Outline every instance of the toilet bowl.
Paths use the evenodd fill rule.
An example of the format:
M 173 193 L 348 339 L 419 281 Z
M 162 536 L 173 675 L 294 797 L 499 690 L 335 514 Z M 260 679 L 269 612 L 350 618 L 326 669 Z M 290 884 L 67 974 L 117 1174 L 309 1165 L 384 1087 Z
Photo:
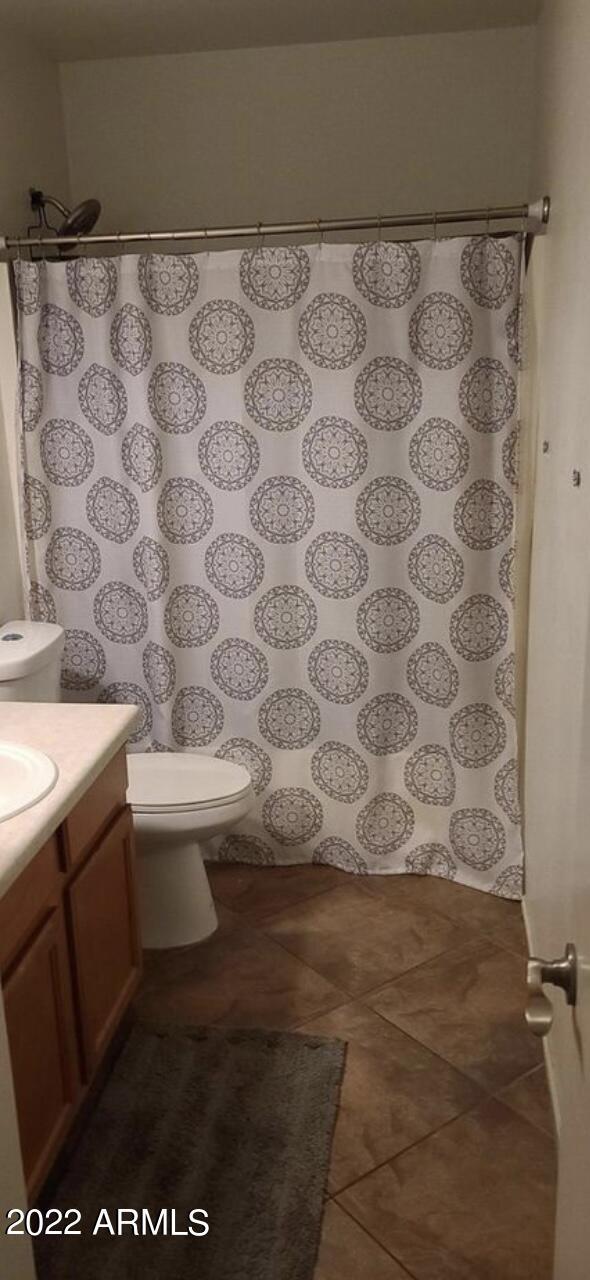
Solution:
M 127 759 L 129 781 L 127 800 L 133 812 L 137 849 L 138 894 L 143 947 L 159 949 L 191 945 L 208 937 L 217 927 L 217 917 L 203 862 L 203 841 L 230 829 L 247 814 L 255 799 L 250 774 L 243 766 L 207 755 L 158 753 L 131 753 Z

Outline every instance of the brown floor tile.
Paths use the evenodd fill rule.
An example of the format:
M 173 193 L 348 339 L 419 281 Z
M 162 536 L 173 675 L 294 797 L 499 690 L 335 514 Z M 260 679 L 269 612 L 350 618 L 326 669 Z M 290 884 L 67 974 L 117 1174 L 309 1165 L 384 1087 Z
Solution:
M 537 1065 L 542 1057 L 540 1044 L 527 1029 L 523 1015 L 526 997 L 524 966 L 517 956 L 493 946 L 488 939 L 481 937 L 453 950 L 367 996 L 365 1001 L 385 1017 L 466 1073 L 492 1093 Z
M 136 1001 L 136 1012 L 141 1020 L 154 1024 L 257 1026 L 280 1029 L 291 1027 L 345 1001 L 345 995 L 314 971 L 225 910 L 220 911 L 220 929 L 210 939 L 194 947 L 165 952 L 146 952 L 144 979 Z
M 405 903 L 434 910 L 464 925 L 470 933 L 483 932 L 494 939 L 498 944 L 526 954 L 527 946 L 521 903 L 508 900 L 434 876 L 365 876 L 360 883 L 367 892 L 382 898 L 399 907 Z
M 336 1204 L 330 1203 L 326 1206 L 317 1265 L 314 1274 L 314 1280 L 407 1280 L 409 1274 L 385 1252 L 373 1239 Z
M 497 925 L 482 928 L 481 932 L 486 934 L 496 945 L 501 946 L 523 957 L 527 957 L 529 953 L 529 947 L 523 917 L 512 917 Z M 470 928 L 474 927 L 469 923 Z
M 352 1003 L 314 1019 L 301 1029 L 313 1034 L 340 1038 L 348 1042 L 346 1065 L 333 1144 L 329 1190 L 333 1194 L 459 1114 L 482 1100 L 482 1092 L 473 1082 L 359 1003 Z
M 554 1151 L 551 1139 L 493 1098 L 480 1107 L 454 1121 L 342 1193 L 337 1201 L 369 1231 L 418 1280 L 550 1280 L 552 1273 L 552 1234 L 554 1207 Z
M 307 864 L 292 866 L 258 867 L 243 864 L 207 863 L 207 872 L 214 898 L 253 921 L 329 889 L 347 879 L 346 873 L 332 867 Z
M 345 885 L 314 897 L 265 919 L 261 925 L 264 932 L 353 996 L 375 987 L 425 961 L 441 952 L 462 942 L 465 933 L 445 916 L 404 903 L 400 910 L 354 885 Z
M 555 1134 L 554 1114 L 549 1091 L 545 1068 L 544 1064 L 515 1081 L 500 1092 L 498 1096 L 503 1102 L 525 1118 L 552 1136 Z

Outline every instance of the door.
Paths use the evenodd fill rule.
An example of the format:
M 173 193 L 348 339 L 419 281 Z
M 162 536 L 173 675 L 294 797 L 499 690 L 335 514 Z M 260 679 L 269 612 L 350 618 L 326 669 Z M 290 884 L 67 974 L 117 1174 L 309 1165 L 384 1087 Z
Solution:
M 526 429 L 537 423 L 535 494 L 530 605 L 524 788 L 526 867 L 525 911 L 532 953 L 548 959 L 563 955 L 567 942 L 575 943 L 578 955 L 578 988 L 576 1008 L 569 1008 L 561 991 L 546 986 L 554 1011 L 554 1023 L 545 1041 L 548 1069 L 556 1108 L 559 1137 L 559 1177 L 554 1280 L 586 1280 L 590 1274 L 590 426 L 587 389 L 588 347 L 590 336 L 590 264 L 587 252 L 576 255 L 557 218 L 545 242 L 535 242 L 529 284 L 529 325 L 532 333 L 542 332 L 542 345 L 531 354 L 538 408 L 525 395 Z M 568 196 L 573 218 L 578 203 L 573 193 Z
M 119 815 L 70 886 L 68 894 L 74 942 L 75 977 L 78 990 L 85 1073 L 87 1079 L 92 1074 L 109 1042 L 139 980 L 141 957 L 136 916 L 133 869 L 134 846 L 131 811 L 126 808 Z
M 3 981 L 3 992 L 7 1034 L 10 1052 L 24 1172 L 30 1201 L 38 1190 L 68 1127 L 80 1090 L 80 1077 L 71 988 L 69 958 L 62 909 L 56 908 Z

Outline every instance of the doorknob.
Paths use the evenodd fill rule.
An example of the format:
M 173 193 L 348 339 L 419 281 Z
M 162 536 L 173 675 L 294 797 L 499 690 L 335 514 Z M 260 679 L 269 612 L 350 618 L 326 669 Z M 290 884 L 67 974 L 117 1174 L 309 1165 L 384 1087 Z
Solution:
M 562 988 L 565 994 L 567 1005 L 575 1006 L 577 991 L 577 956 L 574 944 L 567 943 L 564 957 L 550 961 L 532 957 L 527 961 L 527 980 L 528 998 L 525 1014 L 527 1024 L 532 1033 L 540 1037 L 545 1036 L 551 1028 L 553 1020 L 553 1007 L 543 990 L 543 984 L 547 983 Z

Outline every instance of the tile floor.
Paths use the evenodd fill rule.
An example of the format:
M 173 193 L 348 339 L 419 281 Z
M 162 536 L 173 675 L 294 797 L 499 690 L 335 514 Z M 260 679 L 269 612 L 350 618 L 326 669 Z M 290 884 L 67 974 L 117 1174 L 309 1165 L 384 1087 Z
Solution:
M 144 1020 L 300 1029 L 348 1041 L 347 1063 L 334 1139 L 322 1244 L 314 1280 L 550 1280 L 555 1163 L 552 1121 L 540 1046 L 523 1023 L 525 937 L 519 905 L 429 877 L 352 877 L 329 867 L 254 868 L 240 865 L 210 865 L 209 873 L 220 916 L 220 930 L 201 947 L 149 955 L 137 1010 Z

